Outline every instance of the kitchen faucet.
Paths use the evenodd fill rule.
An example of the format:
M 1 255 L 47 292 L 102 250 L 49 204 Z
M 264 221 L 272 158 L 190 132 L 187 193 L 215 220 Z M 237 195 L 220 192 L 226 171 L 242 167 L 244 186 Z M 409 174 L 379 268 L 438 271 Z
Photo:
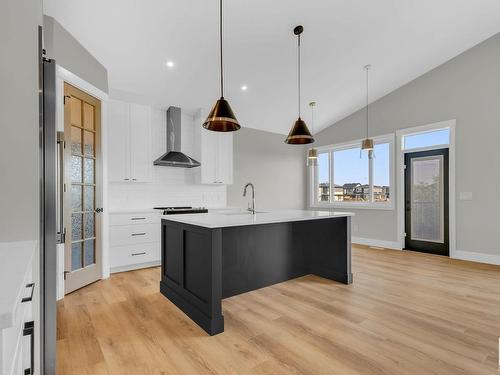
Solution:
M 253 214 L 255 214 L 256 213 L 255 208 L 255 189 L 254 185 L 250 182 L 246 184 L 244 188 L 243 195 L 245 198 L 246 194 L 248 185 L 249 186 L 251 186 L 252 190 L 252 199 L 251 208 L 249 204 L 248 211 L 251 212 Z

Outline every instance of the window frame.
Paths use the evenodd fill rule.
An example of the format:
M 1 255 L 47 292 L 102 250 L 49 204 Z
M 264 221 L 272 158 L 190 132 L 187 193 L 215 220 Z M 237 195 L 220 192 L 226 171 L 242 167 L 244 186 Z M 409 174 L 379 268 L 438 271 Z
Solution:
M 317 147 L 318 155 L 324 153 L 328 153 L 329 167 L 330 199 L 328 202 L 318 202 L 318 195 L 319 188 L 318 181 L 319 167 L 310 168 L 309 175 L 309 204 L 310 208 L 335 208 L 393 210 L 395 209 L 395 188 L 394 167 L 395 137 L 393 133 L 372 138 L 375 145 L 385 143 L 389 143 L 389 186 L 390 198 L 389 202 L 373 202 L 374 167 L 374 163 L 373 159 L 368 159 L 368 167 L 370 191 L 370 200 L 367 202 L 356 202 L 334 201 L 334 167 L 333 152 L 345 150 L 353 148 L 360 148 L 362 139 L 355 140 L 347 142 Z
M 441 127 L 423 130 L 418 132 L 405 134 L 401 135 L 401 150 L 404 152 L 417 152 L 426 150 L 435 149 L 449 148 L 451 141 L 451 129 L 448 125 L 444 127 Z M 406 147 L 406 138 L 409 137 L 438 132 L 444 130 L 448 130 L 448 137 L 449 135 L 448 143 L 438 144 L 429 146 L 415 147 Z

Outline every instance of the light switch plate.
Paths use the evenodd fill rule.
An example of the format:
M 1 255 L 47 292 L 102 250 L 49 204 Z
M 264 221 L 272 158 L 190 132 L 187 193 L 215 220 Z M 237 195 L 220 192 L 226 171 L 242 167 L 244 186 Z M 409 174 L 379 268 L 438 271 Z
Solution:
M 473 199 L 473 195 L 472 192 L 460 192 L 459 199 L 463 201 L 471 201 Z

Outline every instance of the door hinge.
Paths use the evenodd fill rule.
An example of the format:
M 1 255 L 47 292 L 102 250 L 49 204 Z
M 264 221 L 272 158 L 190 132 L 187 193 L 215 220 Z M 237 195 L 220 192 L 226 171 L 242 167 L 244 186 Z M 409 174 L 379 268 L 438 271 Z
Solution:
M 407 235 L 406 231 L 404 234 L 404 237 L 408 236 Z
M 69 95 L 64 95 L 63 100 L 63 104 L 66 104 L 66 99 L 68 98 L 69 99 L 72 97 Z
M 71 271 L 64 271 L 64 280 L 68 279 L 67 278 L 67 274 L 71 273 L 69 272 Z
M 406 171 L 407 166 L 405 165 L 403 165 L 403 167 Z
M 66 230 L 65 228 L 61 234 L 61 232 L 57 232 L 58 240 L 57 244 L 64 244 L 66 239 Z

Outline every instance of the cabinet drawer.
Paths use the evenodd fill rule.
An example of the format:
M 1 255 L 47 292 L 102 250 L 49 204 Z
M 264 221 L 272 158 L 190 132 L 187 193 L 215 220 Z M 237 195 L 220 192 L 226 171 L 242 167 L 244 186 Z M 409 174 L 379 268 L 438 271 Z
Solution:
M 110 225 L 114 226 L 115 225 L 122 225 L 143 224 L 160 223 L 160 217 L 159 213 L 153 213 L 149 212 L 147 213 L 138 213 L 116 214 L 110 214 Z
M 110 229 L 110 246 L 112 247 L 156 242 L 160 242 L 160 224 L 143 224 L 141 225 L 133 225 L 111 226 Z
M 0 355 L 0 363 L 3 367 L 0 371 L 1 374 L 19 374 L 24 373 L 20 370 L 29 367 L 30 342 L 23 335 L 23 329 L 24 323 L 31 321 L 33 316 L 31 302 L 24 302 L 26 303 L 21 303 L 17 313 L 14 326 L 1 330 L 0 331 L 0 348 L 2 352 Z
M 120 267 L 141 263 L 160 261 L 160 243 L 150 243 L 148 244 L 110 247 L 110 262 L 111 268 Z

